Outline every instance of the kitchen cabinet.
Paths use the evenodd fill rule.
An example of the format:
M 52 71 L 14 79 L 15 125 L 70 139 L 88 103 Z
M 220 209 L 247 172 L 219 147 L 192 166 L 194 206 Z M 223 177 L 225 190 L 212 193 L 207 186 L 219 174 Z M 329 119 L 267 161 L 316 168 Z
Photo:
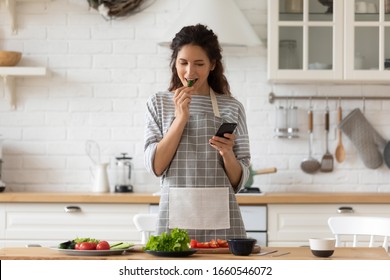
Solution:
M 267 205 L 261 206 L 240 206 L 240 209 L 242 217 L 247 234 L 248 237 L 253 238 L 257 240 L 256 244 L 258 244 L 261 246 L 267 246 Z
M 333 1 L 333 7 L 331 12 L 317 0 L 302 0 L 302 9 L 291 11 L 288 5 L 291 1 L 298 2 L 300 0 L 282 0 L 276 1 L 268 0 L 268 79 L 273 82 L 316 82 L 320 81 L 335 82 L 375 82 L 388 83 L 390 79 L 390 66 L 385 65 L 386 59 L 390 58 L 390 13 L 385 13 L 385 0 L 366 0 L 364 12 L 355 12 L 355 6 L 359 0 L 343 0 Z
M 121 241 L 127 241 L 137 243 L 141 240 L 141 236 L 133 224 L 133 216 L 138 213 L 149 213 L 149 204 L 114 204 L 80 203 L 73 204 L 65 203 L 4 203 L 0 205 L 0 247 L 6 247 L 17 246 L 15 247 L 25 246 L 29 244 L 39 244 L 43 246 L 55 246 L 64 241 L 78 237 L 92 237 L 98 239 L 103 239 L 110 242 Z
M 296 204 L 292 205 L 286 204 L 270 204 L 268 207 L 268 246 L 307 246 L 309 238 L 333 237 L 328 225 L 328 218 L 332 216 L 345 215 L 373 216 L 390 217 L 390 204 Z

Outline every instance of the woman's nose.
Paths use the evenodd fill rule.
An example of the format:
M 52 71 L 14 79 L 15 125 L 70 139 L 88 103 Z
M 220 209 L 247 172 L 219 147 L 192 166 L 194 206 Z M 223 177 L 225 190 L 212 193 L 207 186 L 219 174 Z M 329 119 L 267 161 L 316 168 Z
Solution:
M 187 66 L 186 72 L 187 70 L 188 75 L 191 76 L 195 71 L 195 67 L 193 65 L 189 64 Z

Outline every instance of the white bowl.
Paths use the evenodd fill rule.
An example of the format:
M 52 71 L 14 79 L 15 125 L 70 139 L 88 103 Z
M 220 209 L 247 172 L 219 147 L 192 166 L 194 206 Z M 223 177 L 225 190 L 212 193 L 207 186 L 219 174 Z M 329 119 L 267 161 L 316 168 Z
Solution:
M 313 254 L 314 255 L 318 257 L 329 257 L 334 254 L 336 240 L 334 239 L 336 238 L 310 238 L 309 241 L 310 248 Z

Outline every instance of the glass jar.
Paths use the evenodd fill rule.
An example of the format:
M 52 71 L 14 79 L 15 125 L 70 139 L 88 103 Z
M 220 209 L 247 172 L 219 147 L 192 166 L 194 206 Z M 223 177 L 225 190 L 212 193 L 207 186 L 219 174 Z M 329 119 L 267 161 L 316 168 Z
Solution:
M 279 45 L 279 69 L 298 69 L 299 67 L 296 45 L 297 44 L 295 40 L 280 40 Z
M 298 135 L 299 130 L 298 125 L 298 110 L 297 106 L 291 105 L 288 110 L 287 117 L 288 115 L 287 122 L 287 128 L 288 138 L 296 138 L 300 137 Z
M 282 106 L 278 106 L 276 107 L 275 118 L 275 137 L 280 138 L 287 138 L 287 108 L 286 108 Z
M 390 0 L 385 0 L 385 13 L 388 14 L 390 13 Z

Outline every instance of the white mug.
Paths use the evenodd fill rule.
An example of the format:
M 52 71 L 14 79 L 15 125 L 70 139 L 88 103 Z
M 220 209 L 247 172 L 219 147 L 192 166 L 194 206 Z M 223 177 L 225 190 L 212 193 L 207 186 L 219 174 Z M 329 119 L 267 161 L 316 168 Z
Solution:
M 355 3 L 355 13 L 367 13 L 368 7 L 367 3 L 363 1 L 360 1 Z

